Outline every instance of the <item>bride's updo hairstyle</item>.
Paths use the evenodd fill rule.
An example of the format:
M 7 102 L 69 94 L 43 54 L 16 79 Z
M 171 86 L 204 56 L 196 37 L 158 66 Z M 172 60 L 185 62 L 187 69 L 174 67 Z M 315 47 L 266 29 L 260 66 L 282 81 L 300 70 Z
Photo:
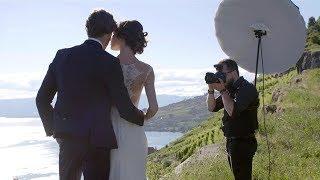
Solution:
M 114 32 L 114 35 L 119 39 L 121 39 L 125 41 L 126 45 L 130 47 L 135 54 L 142 54 L 144 50 L 144 49 L 147 45 L 147 42 L 146 37 L 148 34 L 147 32 L 143 32 L 143 26 L 138 21 L 134 20 L 130 21 L 125 21 L 120 23 L 118 27 Z

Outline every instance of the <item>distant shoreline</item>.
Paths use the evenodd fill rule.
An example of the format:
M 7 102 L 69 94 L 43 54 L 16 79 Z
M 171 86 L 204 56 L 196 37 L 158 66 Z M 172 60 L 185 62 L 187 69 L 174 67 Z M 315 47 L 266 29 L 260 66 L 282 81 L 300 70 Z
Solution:
M 148 126 L 145 126 L 145 131 L 148 132 L 167 132 L 176 133 L 180 133 L 184 134 L 186 132 L 180 131 L 166 130 L 166 128 L 162 128 L 158 129 Z M 23 119 L 38 118 L 40 121 L 40 117 L 26 116 L 19 117 L 19 116 L 10 117 L 0 116 L 0 120 L 3 119 Z

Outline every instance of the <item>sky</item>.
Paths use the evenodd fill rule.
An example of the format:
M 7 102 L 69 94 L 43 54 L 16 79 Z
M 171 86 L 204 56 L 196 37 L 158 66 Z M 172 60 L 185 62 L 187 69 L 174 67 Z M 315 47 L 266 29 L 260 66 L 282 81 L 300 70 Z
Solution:
M 72 0 L 49 1 L 45 0 L 0 0 L 0 99 L 23 98 L 34 97 L 40 85 L 48 66 L 58 49 L 69 47 L 80 44 L 87 38 L 85 30 L 85 21 L 92 10 L 102 8 L 113 14 L 116 21 L 131 20 L 135 19 L 141 22 L 144 27 L 144 31 L 148 32 L 149 43 L 143 54 L 138 56 L 139 59 L 153 66 L 156 76 L 156 88 L 157 94 L 162 94 L 188 96 L 200 95 L 206 92 L 206 85 L 203 80 L 204 72 L 213 70 L 213 65 L 227 57 L 221 49 L 215 36 L 214 23 L 214 16 L 221 0 L 159 0 L 155 1 L 145 0 L 92 0 L 88 1 Z M 292 0 L 299 8 L 306 22 L 310 16 L 320 17 L 320 0 Z M 246 79 L 253 80 L 253 75 L 241 69 L 241 73 Z M 119 53 L 106 49 L 115 56 Z

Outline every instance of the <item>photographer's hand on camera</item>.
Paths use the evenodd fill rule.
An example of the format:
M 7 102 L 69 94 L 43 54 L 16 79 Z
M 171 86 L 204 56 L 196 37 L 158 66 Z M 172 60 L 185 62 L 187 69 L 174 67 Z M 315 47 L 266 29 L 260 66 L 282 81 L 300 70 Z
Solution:
M 207 103 L 208 110 L 212 112 L 216 109 L 216 100 L 214 96 L 214 90 L 216 90 L 220 92 L 223 101 L 223 105 L 225 109 L 230 116 L 232 116 L 233 109 L 234 103 L 233 99 L 230 96 L 227 89 L 225 83 L 222 81 L 224 80 L 219 79 L 220 83 L 216 83 L 208 84 L 208 88 L 209 88 L 208 92 Z
M 208 90 L 207 103 L 208 111 L 213 112 L 214 109 L 216 105 L 216 102 L 214 94 L 215 92 L 214 93 L 215 89 L 215 84 L 217 83 L 212 83 L 214 84 L 208 84 Z
M 215 92 L 214 92 L 215 90 L 221 92 L 221 91 L 225 91 L 225 83 L 220 79 L 219 78 L 220 83 L 214 83 L 208 84 L 208 89 L 207 104 L 208 110 L 212 112 L 214 111 L 216 104 L 215 95 L 214 97 Z
M 209 86 L 209 90 L 214 90 L 212 89 L 219 91 L 220 92 L 226 90 L 226 87 L 224 82 L 220 79 L 219 78 L 220 83 L 214 83 L 207 85 Z

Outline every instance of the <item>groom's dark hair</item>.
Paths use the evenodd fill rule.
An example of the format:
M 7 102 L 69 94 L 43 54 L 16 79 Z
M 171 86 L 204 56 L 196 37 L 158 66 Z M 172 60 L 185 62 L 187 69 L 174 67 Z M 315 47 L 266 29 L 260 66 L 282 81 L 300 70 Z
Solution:
M 101 37 L 105 35 L 105 34 L 109 34 L 113 32 L 117 27 L 117 25 L 111 14 L 102 9 L 100 10 L 95 10 L 91 13 L 86 22 L 86 29 L 88 37 L 95 38 Z

